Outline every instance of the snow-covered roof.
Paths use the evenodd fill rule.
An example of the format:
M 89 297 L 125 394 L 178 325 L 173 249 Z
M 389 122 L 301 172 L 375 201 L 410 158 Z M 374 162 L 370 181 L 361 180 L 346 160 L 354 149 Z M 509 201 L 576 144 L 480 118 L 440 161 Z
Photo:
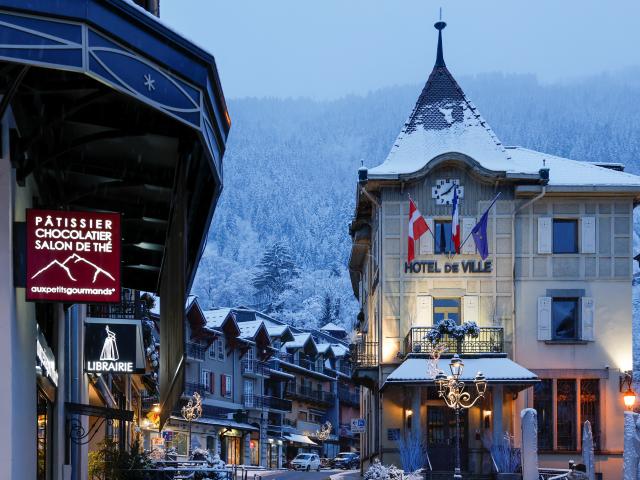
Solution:
M 368 178 L 373 179 L 396 179 L 403 175 L 415 174 L 426 167 L 431 161 L 446 154 L 462 154 L 470 158 L 482 169 L 506 176 L 538 179 L 541 168 L 548 168 L 550 176 L 548 185 L 552 187 L 640 187 L 640 177 L 620 171 L 620 164 L 614 170 L 590 162 L 571 160 L 519 147 L 505 147 L 497 137 L 477 109 L 464 93 L 445 65 L 439 43 L 438 60 L 414 108 L 384 162 L 368 170 Z
M 577 161 L 540 152 L 517 146 L 505 147 L 510 154 L 511 159 L 508 172 L 530 174 L 535 174 L 542 168 L 549 168 L 549 186 L 577 186 L 586 185 L 609 186 L 640 186 L 640 176 L 604 167 L 591 162 Z
M 313 341 L 310 333 L 294 333 L 294 340 L 285 343 L 285 348 L 290 349 L 300 348 L 304 347 L 309 340 Z
M 464 364 L 463 373 L 461 377 L 461 381 L 472 381 L 479 371 L 485 375 L 488 383 L 510 383 L 519 384 L 536 382 L 538 378 L 533 372 L 505 357 L 497 358 L 463 358 Z M 432 383 L 435 376 L 430 366 L 431 359 L 426 358 L 409 357 L 387 377 L 385 384 L 398 383 L 408 383 L 417 382 Z M 449 364 L 451 359 L 439 359 L 437 368 L 445 372 L 450 372 Z
M 346 331 L 343 327 L 339 326 L 332 322 L 328 323 L 319 329 L 322 330 L 332 332 L 337 332 L 335 331 L 342 332 L 346 332 Z
M 264 324 L 263 324 L 262 320 L 255 320 L 251 321 L 238 322 L 238 326 L 240 330 L 240 337 L 243 338 L 253 339 L 259 330 Z
M 337 344 L 332 344 L 332 350 L 333 350 L 336 357 L 342 357 L 346 355 L 349 353 L 349 349 L 345 345 Z
M 368 176 L 372 178 L 413 173 L 423 168 L 430 160 L 447 153 L 454 152 L 462 153 L 482 163 L 485 168 L 502 171 L 509 161 L 509 154 L 476 108 L 468 99 L 446 67 L 436 65 L 433 70 L 415 106 L 386 159 L 381 165 L 368 170 Z
M 207 327 L 213 329 L 220 328 L 229 314 L 231 310 L 230 308 L 218 308 L 218 309 L 203 311 L 207 323 Z

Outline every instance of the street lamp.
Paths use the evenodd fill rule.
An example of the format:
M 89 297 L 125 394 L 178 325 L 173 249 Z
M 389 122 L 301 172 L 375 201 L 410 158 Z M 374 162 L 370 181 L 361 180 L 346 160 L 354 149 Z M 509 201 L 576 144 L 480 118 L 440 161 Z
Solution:
M 628 410 L 632 410 L 636 400 L 636 395 L 634 391 L 629 387 L 624 394 L 623 397 L 624 402 L 625 406 Z
M 189 399 L 186 405 L 182 407 L 181 411 L 183 418 L 187 421 L 189 426 L 188 445 L 188 457 L 192 456 L 191 455 L 191 432 L 192 422 L 197 419 L 201 417 L 202 413 L 202 406 L 201 397 L 198 392 L 195 392 L 192 399 Z
M 462 479 L 460 464 L 460 413 L 462 409 L 468 409 L 475 405 L 480 398 L 483 398 L 487 387 L 487 382 L 485 376 L 479 371 L 474 379 L 474 384 L 477 392 L 477 396 L 472 401 L 470 392 L 465 391 L 465 383 L 460 380 L 464 367 L 464 363 L 456 353 L 450 361 L 451 376 L 447 377 L 441 369 L 435 377 L 435 382 L 438 389 L 439 396 L 444 399 L 446 405 L 455 411 L 456 421 L 456 433 L 455 466 L 454 479 Z

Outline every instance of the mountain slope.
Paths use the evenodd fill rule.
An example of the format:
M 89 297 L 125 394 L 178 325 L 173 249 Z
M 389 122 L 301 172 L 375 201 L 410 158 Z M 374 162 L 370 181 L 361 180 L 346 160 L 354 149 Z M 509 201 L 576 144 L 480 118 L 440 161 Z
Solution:
M 322 316 L 327 296 L 336 304 L 332 320 L 349 328 L 357 311 L 351 292 L 346 266 L 351 244 L 346 228 L 354 207 L 357 170 L 362 160 L 367 167 L 378 165 L 384 160 L 414 103 L 422 85 L 388 88 L 362 97 L 353 96 L 330 102 L 314 102 L 309 100 L 245 99 L 229 101 L 233 125 L 224 162 L 224 189 L 209 236 L 207 248 L 193 289 L 206 307 L 257 303 L 252 281 L 265 248 L 279 240 L 287 243 L 293 254 L 299 275 L 285 295 L 281 317 L 296 324 L 316 324 Z M 623 72 L 617 75 L 593 78 L 560 85 L 541 85 L 531 76 L 511 76 L 493 75 L 458 79 L 470 99 L 474 101 L 499 138 L 506 144 L 515 144 L 579 160 L 624 162 L 629 172 L 640 173 L 640 118 L 634 106 L 640 105 L 640 87 L 633 72 Z

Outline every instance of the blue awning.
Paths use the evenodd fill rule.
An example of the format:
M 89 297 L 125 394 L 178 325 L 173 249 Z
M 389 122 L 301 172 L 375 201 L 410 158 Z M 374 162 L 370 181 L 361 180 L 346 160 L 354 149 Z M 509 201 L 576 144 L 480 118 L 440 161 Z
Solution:
M 145 103 L 190 126 L 198 132 L 219 178 L 222 174 L 221 159 L 230 123 L 223 94 L 213 56 L 175 32 L 155 17 L 134 4 L 124 0 L 5 0 L 0 8 L 0 60 L 85 73 L 136 99 Z

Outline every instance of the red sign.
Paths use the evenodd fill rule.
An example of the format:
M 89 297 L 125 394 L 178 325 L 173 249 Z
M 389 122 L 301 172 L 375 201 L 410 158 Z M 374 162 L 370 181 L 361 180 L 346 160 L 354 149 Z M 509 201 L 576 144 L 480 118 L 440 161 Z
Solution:
M 108 213 L 79 212 L 27 209 L 26 216 L 26 258 L 27 262 L 26 299 L 32 301 L 56 301 L 72 303 L 120 302 L 120 215 Z

